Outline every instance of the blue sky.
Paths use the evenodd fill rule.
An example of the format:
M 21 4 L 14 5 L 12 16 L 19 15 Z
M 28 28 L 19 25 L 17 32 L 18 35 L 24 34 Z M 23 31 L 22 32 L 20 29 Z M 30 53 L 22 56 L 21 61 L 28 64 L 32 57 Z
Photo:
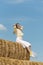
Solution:
M 42 61 L 43 63 L 43 50 L 42 52 L 43 48 L 43 0 L 0 0 L 0 39 L 10 40 L 11 41 L 15 41 L 16 39 L 16 37 L 13 33 L 13 26 L 12 28 L 13 24 L 16 24 L 14 23 L 18 22 L 22 25 L 24 26 L 24 32 L 23 30 L 24 34 L 24 38 L 23 36 L 24 40 L 25 40 L 31 43 L 32 47 L 32 50 L 36 52 L 37 54 L 37 58 L 33 58 L 35 59 L 31 58 L 31 60 L 35 61 L 33 60 L 38 61 Z

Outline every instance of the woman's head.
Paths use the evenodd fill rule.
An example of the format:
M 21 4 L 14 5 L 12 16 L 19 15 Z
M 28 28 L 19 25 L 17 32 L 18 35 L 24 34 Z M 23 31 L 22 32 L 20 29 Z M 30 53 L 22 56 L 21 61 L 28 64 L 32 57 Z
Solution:
M 13 25 L 14 31 L 15 33 L 16 31 L 16 29 L 18 29 L 22 31 L 23 30 L 23 26 L 22 26 L 18 23 L 17 23 Z
M 23 26 L 22 26 L 18 23 L 17 22 L 14 26 L 14 28 L 21 29 L 19 30 L 23 30 Z

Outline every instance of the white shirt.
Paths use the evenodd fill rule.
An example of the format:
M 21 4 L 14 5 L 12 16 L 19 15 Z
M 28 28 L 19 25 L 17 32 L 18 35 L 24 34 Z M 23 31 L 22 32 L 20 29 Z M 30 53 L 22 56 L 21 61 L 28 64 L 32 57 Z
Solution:
M 17 35 L 16 42 L 20 43 L 24 48 L 27 47 L 31 46 L 31 44 L 30 43 L 23 40 L 22 41 L 23 33 L 21 30 L 17 29 Z
M 22 38 L 23 36 L 23 32 L 21 30 L 17 29 L 17 38 L 23 39 Z

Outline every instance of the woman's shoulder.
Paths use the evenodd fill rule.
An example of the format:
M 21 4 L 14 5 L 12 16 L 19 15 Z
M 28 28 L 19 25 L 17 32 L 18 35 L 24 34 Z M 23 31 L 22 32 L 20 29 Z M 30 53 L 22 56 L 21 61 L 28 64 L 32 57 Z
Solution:
M 21 34 L 23 34 L 23 32 L 21 30 L 17 29 L 17 32 Z
M 17 29 L 17 31 L 21 32 L 21 30 Z

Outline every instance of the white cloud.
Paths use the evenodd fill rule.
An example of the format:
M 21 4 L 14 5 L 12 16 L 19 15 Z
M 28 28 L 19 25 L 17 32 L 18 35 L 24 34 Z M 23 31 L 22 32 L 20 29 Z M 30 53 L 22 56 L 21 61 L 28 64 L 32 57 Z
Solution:
M 24 2 L 24 0 L 2 0 L 3 3 L 14 4 L 16 4 Z
M 6 27 L 2 24 L 0 24 L 0 30 L 6 30 Z
M 33 1 L 31 0 L 2 0 L 2 2 L 6 3 L 15 4 L 22 3 L 28 1 Z
M 13 4 L 21 3 L 25 1 L 23 0 L 6 0 L 5 2 Z

